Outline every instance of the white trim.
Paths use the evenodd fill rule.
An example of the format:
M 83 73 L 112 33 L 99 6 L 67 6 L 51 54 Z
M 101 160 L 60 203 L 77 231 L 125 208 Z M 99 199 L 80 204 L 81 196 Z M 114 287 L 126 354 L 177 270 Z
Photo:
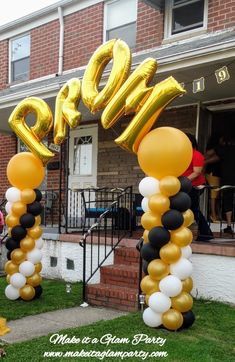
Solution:
M 63 67 L 64 49 L 64 22 L 63 11 L 62 7 L 59 6 L 58 9 L 58 14 L 60 27 L 59 44 L 59 51 L 58 58 L 59 56 L 58 63 L 58 73 L 60 76 L 63 72 Z
M 235 109 L 235 102 L 233 103 L 225 104 L 221 104 L 209 106 L 207 108 L 209 111 L 214 112 L 226 110 L 231 110 Z
M 195 135 L 197 141 L 198 139 L 199 133 L 199 129 L 200 113 L 200 106 L 201 102 L 197 102 L 197 108 L 196 123 L 196 130 Z

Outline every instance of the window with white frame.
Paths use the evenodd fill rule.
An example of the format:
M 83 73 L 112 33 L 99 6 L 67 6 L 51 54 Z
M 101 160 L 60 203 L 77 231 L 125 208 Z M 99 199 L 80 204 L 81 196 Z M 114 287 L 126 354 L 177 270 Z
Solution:
M 10 63 L 11 61 L 10 68 L 11 69 L 10 80 L 11 82 L 20 81 L 25 81 L 29 79 L 30 59 L 30 35 L 26 34 L 28 35 L 21 36 L 10 40 Z
M 119 38 L 123 40 L 128 44 L 130 48 L 134 48 L 136 43 L 136 31 L 137 9 L 137 0 L 112 0 L 114 1 L 109 1 L 105 3 L 104 19 L 104 39 L 105 41 L 116 38 Z
M 167 0 L 166 5 L 165 32 L 165 36 L 169 37 L 177 35 L 181 35 L 183 33 L 189 32 L 191 33 L 206 28 L 207 18 L 207 0 Z

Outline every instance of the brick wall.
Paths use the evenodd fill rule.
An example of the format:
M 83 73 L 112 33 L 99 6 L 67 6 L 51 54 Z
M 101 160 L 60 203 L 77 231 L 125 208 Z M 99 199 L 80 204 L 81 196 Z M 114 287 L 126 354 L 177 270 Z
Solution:
M 11 158 L 12 157 L 16 154 L 16 138 L 14 135 L 10 135 L 0 134 L 0 153 L 1 151 L 0 164 L 1 173 L 0 180 L 0 200 L 1 200 L 5 197 L 5 193 L 7 189 L 11 186 L 8 181 L 6 173 L 7 165 Z
M 0 42 L 0 89 L 4 89 L 6 86 L 8 82 L 8 41 L 6 40 L 4 40 Z
M 235 26 L 235 4 L 234 0 L 225 0 L 227 1 L 219 0 L 211 0 L 213 1 L 209 1 L 208 10 L 208 31 L 214 31 L 221 30 Z

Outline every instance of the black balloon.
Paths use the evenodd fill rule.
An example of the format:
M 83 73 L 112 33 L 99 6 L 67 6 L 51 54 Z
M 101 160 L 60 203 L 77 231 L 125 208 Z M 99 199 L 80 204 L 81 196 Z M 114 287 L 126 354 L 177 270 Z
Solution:
M 190 309 L 190 311 L 183 313 L 182 312 L 183 319 L 183 323 L 181 327 L 182 328 L 187 328 L 191 327 L 195 320 L 195 316 L 193 312 Z
M 189 195 L 187 193 L 179 191 L 176 195 L 175 195 L 169 198 L 170 200 L 170 207 L 171 209 L 175 209 L 181 212 L 183 212 L 190 208 L 191 206 L 191 199 Z
M 35 223 L 35 218 L 32 214 L 28 213 L 25 214 L 20 217 L 20 223 L 22 227 L 27 228 L 31 228 Z
M 145 260 L 143 260 L 142 263 L 142 268 L 143 272 L 147 275 L 149 274 L 147 268 L 148 268 L 148 264 L 150 264 Z
M 158 248 L 159 249 L 163 246 L 169 242 L 170 238 L 170 234 L 168 230 L 161 226 L 158 226 L 151 229 L 148 234 L 148 238 L 150 243 L 154 248 Z
M 19 248 L 19 242 L 15 240 L 10 237 L 6 239 L 5 247 L 6 245 L 6 247 L 10 252 L 17 248 Z
M 40 202 L 36 201 L 32 203 L 27 205 L 27 212 L 35 216 L 37 216 L 41 214 L 42 210 L 42 204 L 41 206 Z
M 181 186 L 180 191 L 182 191 L 188 193 L 190 192 L 192 188 L 192 184 L 190 180 L 186 177 L 185 176 L 181 176 L 177 179 L 179 179 Z
M 155 248 L 149 243 L 145 244 L 144 244 L 142 248 L 140 253 L 142 258 L 148 262 L 149 262 L 155 259 L 159 258 L 159 250 Z
M 37 285 L 39 286 L 34 287 L 35 291 L 35 295 L 33 299 L 36 299 L 40 297 L 43 291 L 42 287 L 40 286 L 42 285 Z
M 26 236 L 27 232 L 21 225 L 16 225 L 18 226 L 13 227 L 11 231 L 11 235 L 12 237 L 15 241 L 19 241 L 23 239 Z
M 183 224 L 184 220 L 182 213 L 176 210 L 169 210 L 162 215 L 161 220 L 162 223 L 165 228 L 170 230 L 174 230 L 179 228 Z
M 11 253 L 10 249 L 7 253 L 7 259 L 10 260 L 11 260 Z
M 35 202 L 36 201 L 40 202 L 42 198 L 42 194 L 40 190 L 36 189 L 34 189 L 36 196 Z

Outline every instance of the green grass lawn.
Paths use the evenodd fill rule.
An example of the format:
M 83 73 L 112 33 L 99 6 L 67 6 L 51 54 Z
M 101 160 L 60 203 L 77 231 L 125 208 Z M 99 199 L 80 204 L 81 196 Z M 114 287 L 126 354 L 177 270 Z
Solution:
M 27 342 L 18 343 L 4 347 L 7 354 L 4 358 L 4 361 L 62 361 L 66 360 L 83 361 L 100 361 L 102 358 L 96 358 L 86 357 L 82 358 L 77 356 L 68 358 L 63 357 L 43 358 L 44 352 L 55 352 L 64 353 L 68 351 L 78 352 L 82 350 L 88 352 L 93 350 L 103 352 L 108 350 L 113 351 L 124 351 L 128 352 L 141 351 L 150 353 L 160 351 L 166 351 L 168 356 L 164 358 L 148 356 L 145 361 L 165 360 L 172 362 L 230 362 L 235 361 L 235 308 L 231 306 L 216 302 L 204 301 L 195 301 L 193 310 L 196 316 L 196 320 L 193 326 L 189 329 L 178 332 L 170 332 L 165 330 L 150 328 L 143 324 L 141 313 L 133 313 L 116 319 L 111 321 L 101 321 L 92 325 L 73 329 L 64 330 L 60 333 L 64 335 L 67 334 L 69 338 L 75 337 L 82 339 L 87 336 L 92 339 L 96 338 L 93 343 L 53 344 L 49 341 L 50 336 L 38 338 Z M 150 339 L 154 336 L 156 340 L 159 337 L 166 339 L 165 343 L 161 348 L 158 344 L 141 342 L 136 345 L 132 345 L 133 337 L 138 334 L 146 334 Z M 129 343 L 119 343 L 107 345 L 100 343 L 100 339 L 106 334 L 110 334 L 119 338 L 124 338 L 128 339 Z M 116 361 L 141 361 L 145 359 L 131 357 L 119 358 L 106 357 L 105 361 L 109 362 Z
M 0 315 L 8 320 L 12 320 L 21 318 L 29 315 L 33 315 L 49 311 L 66 308 L 73 307 L 81 304 L 82 300 L 82 284 L 78 283 L 72 284 L 72 289 L 71 293 L 66 293 L 65 285 L 67 284 L 63 281 L 51 280 L 43 280 L 42 284 L 43 292 L 40 298 L 28 302 L 20 300 L 12 301 L 6 298 L 4 291 L 7 284 L 5 278 L 1 277 L 0 280 Z

